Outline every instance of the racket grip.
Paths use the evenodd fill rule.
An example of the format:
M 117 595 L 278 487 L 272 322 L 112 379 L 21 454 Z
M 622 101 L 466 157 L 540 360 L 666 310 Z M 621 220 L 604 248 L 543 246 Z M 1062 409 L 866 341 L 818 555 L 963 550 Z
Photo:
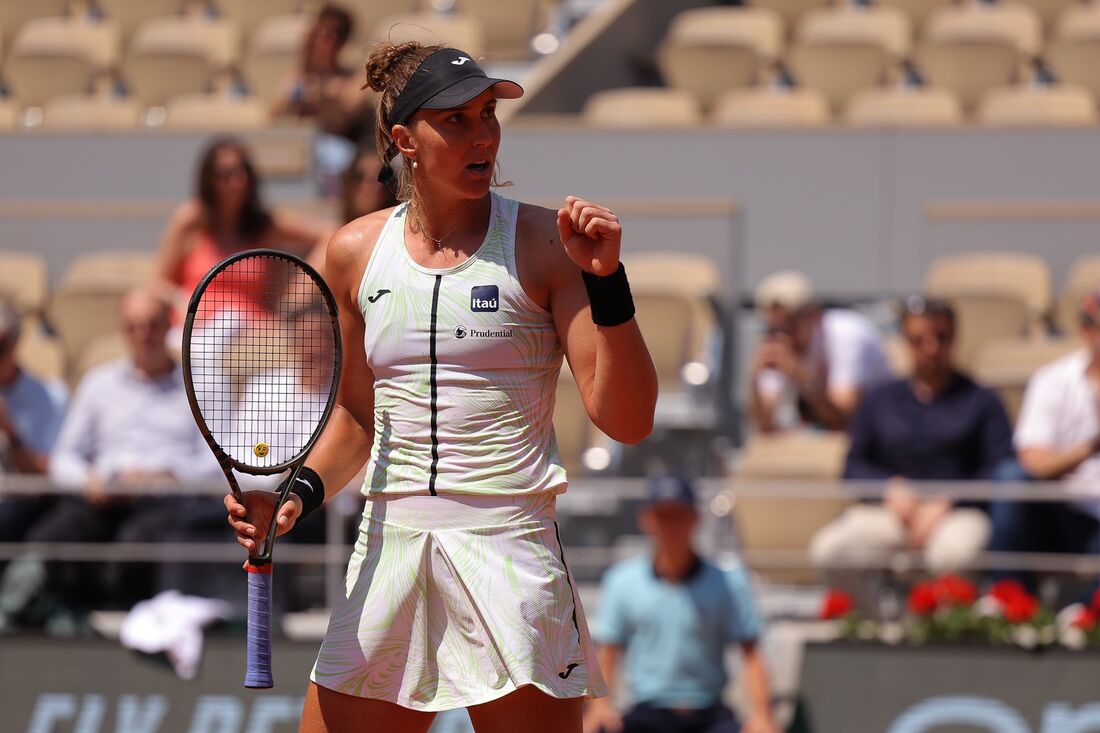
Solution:
M 254 565 L 250 562 L 247 566 L 248 576 L 246 645 L 246 673 L 244 683 L 245 688 L 271 688 L 273 684 L 271 664 L 272 564 Z

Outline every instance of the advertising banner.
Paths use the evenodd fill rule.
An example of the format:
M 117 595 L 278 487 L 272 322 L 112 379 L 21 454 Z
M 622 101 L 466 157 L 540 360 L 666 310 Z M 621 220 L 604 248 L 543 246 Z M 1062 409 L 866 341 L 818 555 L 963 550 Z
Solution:
M 799 733 L 1100 733 L 1100 687 L 1096 678 L 1100 655 L 1093 651 L 1077 652 L 1062 649 L 1030 652 L 1019 649 L 962 645 L 894 646 L 847 643 L 808 644 L 802 668 Z

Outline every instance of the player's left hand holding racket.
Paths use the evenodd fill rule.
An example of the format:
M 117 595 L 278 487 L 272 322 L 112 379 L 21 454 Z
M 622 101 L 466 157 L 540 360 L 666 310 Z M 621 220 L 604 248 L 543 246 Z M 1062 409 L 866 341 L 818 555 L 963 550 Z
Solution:
M 296 256 L 272 250 L 251 250 L 231 256 L 214 267 L 198 285 L 189 304 L 184 328 L 183 369 L 188 397 L 199 428 L 223 470 L 232 492 L 225 500 L 240 542 L 249 550 L 248 587 L 246 688 L 272 687 L 271 654 L 272 550 L 275 536 L 289 530 L 301 510 L 301 501 L 289 491 L 332 411 L 339 379 L 341 347 L 336 305 L 330 290 L 315 270 Z M 262 477 L 290 471 L 277 491 L 241 491 L 233 470 Z

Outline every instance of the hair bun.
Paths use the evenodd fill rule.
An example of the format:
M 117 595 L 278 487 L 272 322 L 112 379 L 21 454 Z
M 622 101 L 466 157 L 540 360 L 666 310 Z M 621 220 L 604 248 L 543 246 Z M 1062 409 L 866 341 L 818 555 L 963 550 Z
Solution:
M 415 54 L 423 47 L 421 43 L 414 41 L 408 41 L 399 43 L 388 42 L 380 44 L 371 50 L 366 63 L 366 83 L 373 91 L 381 93 L 393 86 L 394 78 L 398 69 L 406 59 Z

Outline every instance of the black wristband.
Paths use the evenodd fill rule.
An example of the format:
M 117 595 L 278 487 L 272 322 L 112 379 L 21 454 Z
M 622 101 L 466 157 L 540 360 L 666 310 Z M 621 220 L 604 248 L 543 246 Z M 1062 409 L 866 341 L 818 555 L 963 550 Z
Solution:
M 582 270 L 582 277 L 590 300 L 592 320 L 596 325 L 608 327 L 620 325 L 632 319 L 635 314 L 635 307 L 623 264 L 620 262 L 618 269 L 612 274 L 605 276 L 598 276 Z
M 300 498 L 303 506 L 302 511 L 297 520 L 296 524 L 307 518 L 310 514 L 322 506 L 325 498 L 325 490 L 321 477 L 311 468 L 303 466 L 299 472 L 293 486 L 291 488 L 291 492 Z

